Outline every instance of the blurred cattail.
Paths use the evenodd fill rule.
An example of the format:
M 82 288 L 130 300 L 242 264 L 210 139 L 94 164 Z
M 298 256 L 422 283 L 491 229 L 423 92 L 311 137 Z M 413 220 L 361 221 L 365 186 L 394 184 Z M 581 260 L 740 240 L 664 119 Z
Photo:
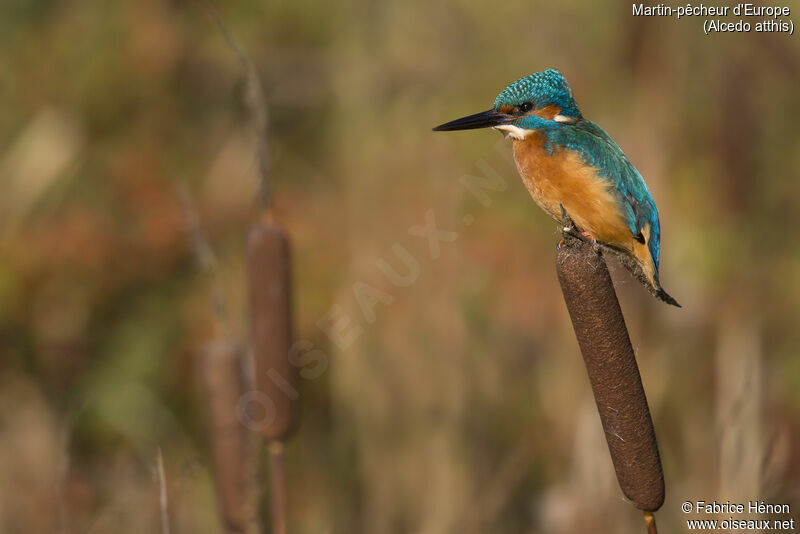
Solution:
M 255 504 L 248 485 L 251 476 L 249 463 L 250 453 L 247 432 L 237 416 L 237 404 L 243 393 L 245 382 L 242 364 L 242 351 L 239 344 L 231 340 L 219 339 L 209 344 L 206 350 L 202 370 L 209 408 L 210 433 L 214 466 L 217 498 L 221 517 L 227 534 L 248 532 L 248 524 L 255 515 L 254 510 Z
M 283 469 L 283 444 L 296 426 L 297 370 L 289 361 L 292 331 L 291 322 L 292 313 L 289 239 L 285 232 L 266 211 L 250 229 L 247 245 L 248 289 L 250 304 L 250 333 L 255 372 L 255 386 L 266 411 L 260 417 L 259 430 L 268 443 L 270 462 L 270 489 L 272 512 L 273 533 L 281 534 L 285 533 L 285 485 Z
M 655 521 L 652 512 L 660 508 L 664 500 L 664 482 L 655 433 L 635 357 L 612 281 L 604 259 L 591 244 L 565 235 L 566 242 L 558 249 L 556 265 L 559 281 L 585 363 L 619 484 L 624 494 L 638 508 L 647 512 L 645 516 L 649 532 L 655 530 Z
M 267 412 L 260 419 L 259 430 L 267 440 L 285 440 L 293 429 L 295 422 L 295 401 L 297 397 L 297 369 L 289 362 L 289 351 L 291 344 L 291 292 L 289 242 L 285 231 L 266 214 L 251 227 L 248 237 L 247 248 L 248 286 L 250 309 L 250 334 L 255 366 L 255 388 L 261 395 Z
M 227 307 L 222 289 L 217 279 L 217 261 L 214 252 L 203 231 L 188 189 L 181 186 L 178 190 L 194 255 L 199 266 L 209 277 L 209 286 L 212 304 L 214 336 L 205 349 L 201 369 L 204 392 L 208 407 L 208 423 L 214 466 L 214 476 L 220 516 L 226 532 L 255 534 L 259 531 L 256 512 L 258 493 L 254 480 L 258 467 L 256 451 L 251 438 L 239 418 L 238 405 L 251 380 L 251 373 L 246 373 L 244 354 L 241 344 L 229 334 Z
M 259 77 L 251 60 L 212 5 L 208 4 L 209 12 L 242 66 L 245 74 L 244 99 L 257 144 L 260 219 L 251 226 L 247 240 L 247 259 L 250 331 L 250 337 L 253 359 L 255 393 L 263 410 L 261 414 L 250 414 L 268 445 L 273 534 L 285 534 L 285 487 L 283 463 L 283 445 L 296 425 L 295 402 L 299 394 L 297 390 L 297 369 L 288 361 L 292 335 L 291 276 L 289 238 L 284 229 L 273 220 L 270 204 L 272 191 L 270 185 L 270 147 L 268 135 L 268 111 Z

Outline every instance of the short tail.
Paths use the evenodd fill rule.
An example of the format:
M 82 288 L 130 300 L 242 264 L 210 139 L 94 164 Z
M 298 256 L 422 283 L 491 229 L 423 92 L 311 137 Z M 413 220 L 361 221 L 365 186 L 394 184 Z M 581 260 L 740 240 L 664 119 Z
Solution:
M 663 302 L 680 308 L 682 306 L 678 302 L 661 287 L 657 270 L 649 255 L 648 249 L 644 244 L 639 247 L 635 247 L 633 253 L 627 250 L 609 247 L 609 250 L 613 251 L 622 265 L 641 283 L 646 287 L 651 294 Z M 647 267 L 646 271 L 643 265 Z
M 629 265 L 623 262 L 630 272 L 642 282 L 656 298 L 666 303 L 681 308 L 680 304 L 662 288 L 659 279 L 657 261 L 653 255 L 654 249 L 650 247 L 651 243 L 648 239 L 643 243 L 636 242 L 633 247 L 632 256 L 639 261 L 634 261 L 635 265 Z M 657 246 L 654 253 L 657 254 Z
M 655 292 L 655 296 L 660 300 L 668 304 L 681 308 L 682 306 L 670 295 L 662 288 L 660 286 Z

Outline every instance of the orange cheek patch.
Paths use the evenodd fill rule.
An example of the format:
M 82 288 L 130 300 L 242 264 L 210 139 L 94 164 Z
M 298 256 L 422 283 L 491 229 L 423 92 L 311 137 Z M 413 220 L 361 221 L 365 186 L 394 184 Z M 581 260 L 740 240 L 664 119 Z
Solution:
M 555 105 L 548 105 L 541 108 L 534 110 L 529 113 L 537 116 L 546 120 L 553 120 L 555 116 L 561 113 L 561 108 Z
M 499 111 L 502 113 L 509 114 L 513 114 L 513 110 L 514 110 L 513 106 L 506 105 L 502 105 Z

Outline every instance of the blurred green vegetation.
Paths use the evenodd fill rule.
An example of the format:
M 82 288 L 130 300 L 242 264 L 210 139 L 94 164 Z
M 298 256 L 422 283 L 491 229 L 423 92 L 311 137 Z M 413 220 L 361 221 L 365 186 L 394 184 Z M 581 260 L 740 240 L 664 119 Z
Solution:
M 632 18 L 629 3 L 560 2 L 491 4 L 477 1 L 240 1 L 220 4 L 220 14 L 254 61 L 268 100 L 275 209 L 293 237 L 298 335 L 326 353 L 326 373 L 301 383 L 302 429 L 287 447 L 290 532 L 564 532 L 641 531 L 640 515 L 622 501 L 553 268 L 556 226 L 530 201 L 496 133 L 431 134 L 430 126 L 485 108 L 507 83 L 534 71 L 557 66 L 568 77 L 585 116 L 601 123 L 645 176 L 659 205 L 663 230 L 662 281 L 685 307 L 675 311 L 655 301 L 618 268 L 615 275 L 653 413 L 666 473 L 667 501 L 658 518 L 664 531 L 683 529 L 679 502 L 697 499 L 762 499 L 799 505 L 800 348 L 800 247 L 792 232 L 800 223 L 799 48 L 796 36 L 757 33 L 703 36 L 700 20 Z M 177 187 L 186 186 L 219 262 L 216 277 L 223 290 L 233 334 L 245 340 L 244 235 L 256 212 L 257 170 L 254 138 L 242 100 L 243 72 L 202 2 L 143 0 L 134 2 L 6 0 L 0 4 L 0 258 L 0 531 L 5 532 L 154 532 L 159 524 L 155 462 L 157 447 L 164 450 L 174 532 L 218 532 L 203 400 L 197 375 L 200 354 L 214 336 L 209 277 L 195 262 Z M 481 175 L 481 160 L 509 183 L 484 208 L 460 184 L 462 175 Z M 459 232 L 434 260 L 425 241 L 409 233 L 431 209 L 440 228 Z M 394 245 L 402 245 L 419 264 L 419 277 L 407 287 L 395 287 L 375 265 L 381 257 L 403 273 Z M 339 348 L 317 324 L 334 308 L 364 330 L 352 344 Z M 357 281 L 391 294 L 391 304 L 376 304 L 374 321 L 363 313 L 352 292 Z

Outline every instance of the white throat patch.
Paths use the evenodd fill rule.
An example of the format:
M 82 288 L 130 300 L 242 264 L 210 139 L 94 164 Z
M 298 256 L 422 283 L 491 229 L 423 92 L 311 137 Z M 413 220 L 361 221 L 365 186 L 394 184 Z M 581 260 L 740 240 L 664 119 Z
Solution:
M 533 132 L 533 130 L 524 129 L 513 125 L 499 125 L 492 128 L 503 132 L 503 134 L 506 139 L 509 138 L 517 140 L 522 140 Z

